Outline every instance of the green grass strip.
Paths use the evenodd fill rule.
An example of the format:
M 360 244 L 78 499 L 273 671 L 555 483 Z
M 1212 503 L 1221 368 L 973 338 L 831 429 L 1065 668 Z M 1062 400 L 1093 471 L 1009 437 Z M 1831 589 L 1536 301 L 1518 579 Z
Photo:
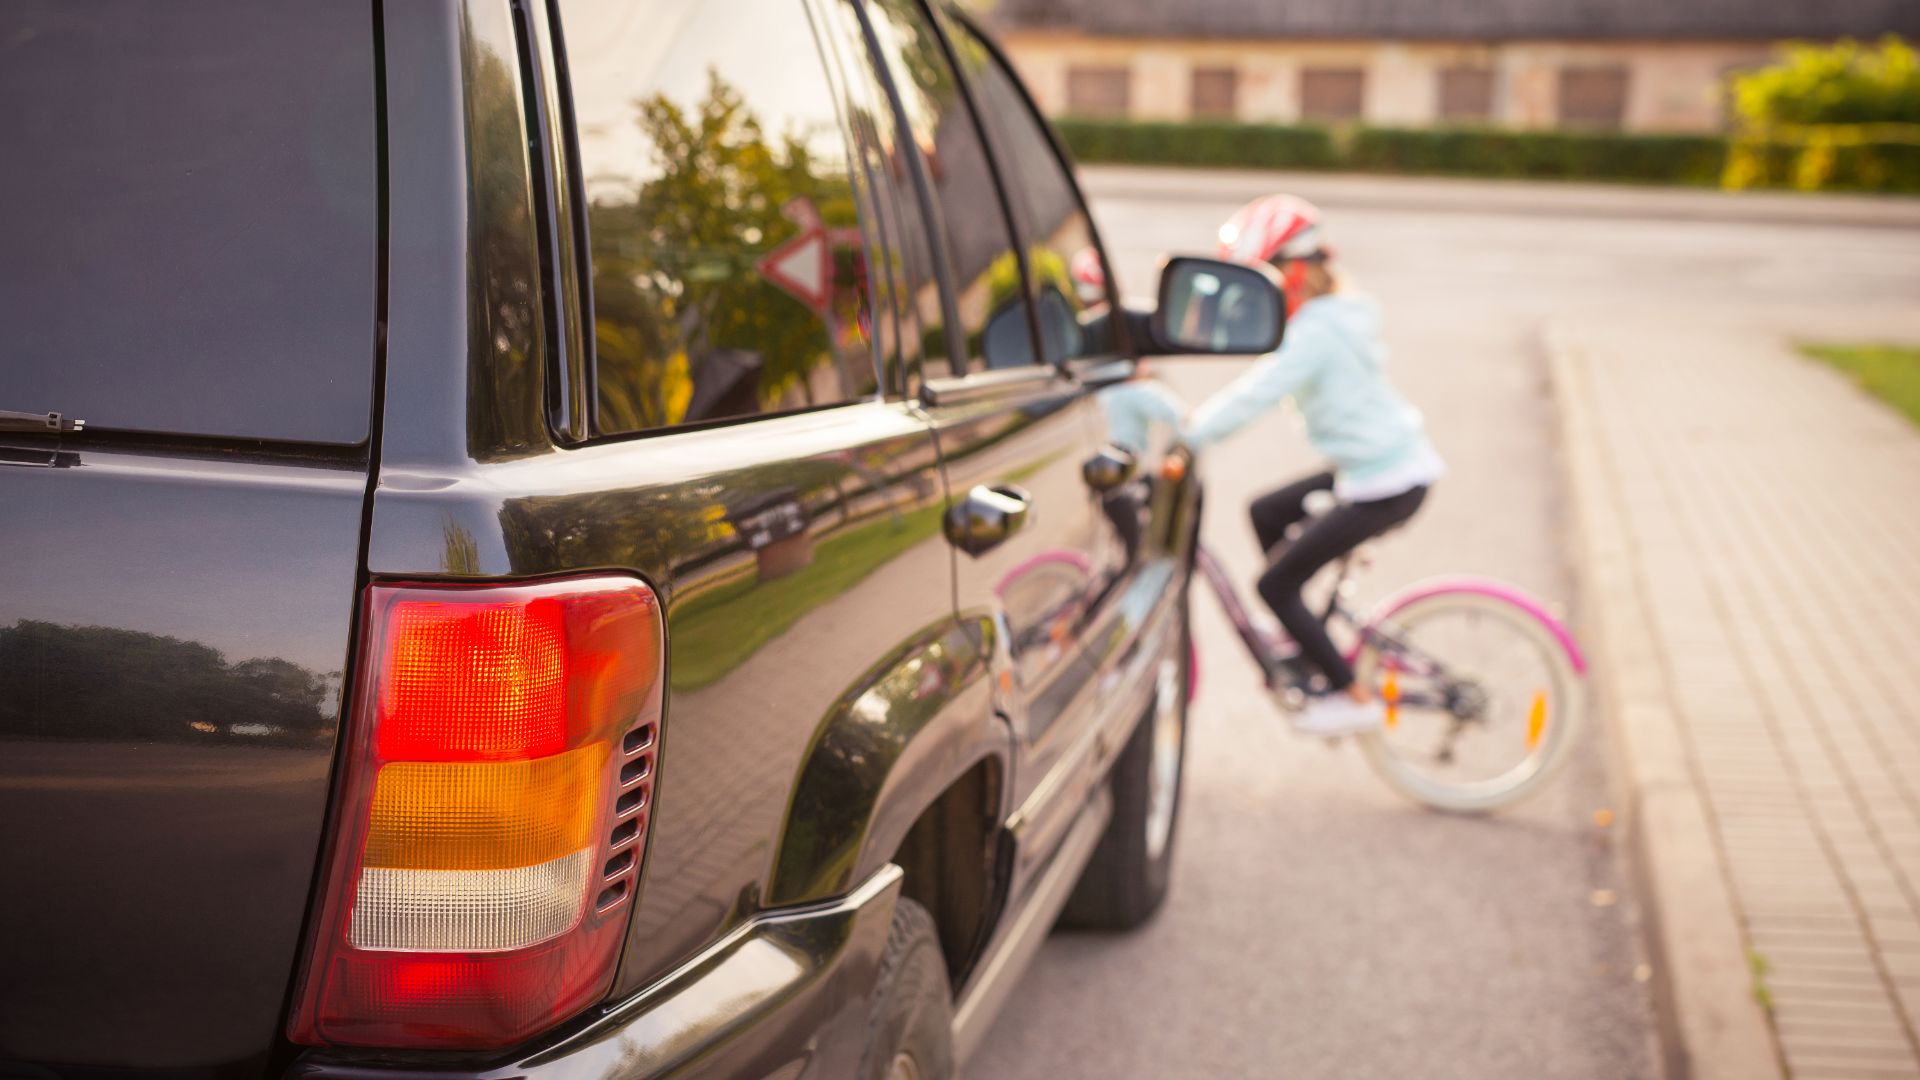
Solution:
M 1800 345 L 1802 353 L 1833 366 L 1849 376 L 1857 385 L 1902 413 L 1916 426 L 1920 426 L 1920 347 L 1885 344 L 1847 344 L 1811 343 Z

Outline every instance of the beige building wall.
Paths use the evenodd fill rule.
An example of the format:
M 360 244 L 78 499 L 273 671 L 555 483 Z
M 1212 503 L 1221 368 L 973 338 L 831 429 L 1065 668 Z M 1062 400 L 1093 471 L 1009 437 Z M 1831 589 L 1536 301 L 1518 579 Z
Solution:
M 1118 39 L 1015 30 L 1000 38 L 1042 108 L 1053 116 L 1067 113 L 1068 72 L 1076 68 L 1120 68 L 1130 74 L 1129 115 L 1141 119 L 1183 119 L 1189 116 L 1193 69 L 1227 67 L 1238 71 L 1236 116 L 1244 121 L 1290 123 L 1301 120 L 1301 72 L 1313 68 L 1358 69 L 1364 73 L 1363 121 L 1380 126 L 1427 126 L 1439 118 L 1440 72 L 1454 66 L 1494 71 L 1492 124 L 1522 128 L 1558 127 L 1561 71 L 1570 68 L 1623 68 L 1627 74 L 1622 129 L 1632 131 L 1720 131 L 1725 123 L 1724 77 L 1728 72 L 1765 64 L 1774 57 L 1774 46 L 1763 42 L 1518 42 L 1491 44 L 1412 42 L 1243 42 Z

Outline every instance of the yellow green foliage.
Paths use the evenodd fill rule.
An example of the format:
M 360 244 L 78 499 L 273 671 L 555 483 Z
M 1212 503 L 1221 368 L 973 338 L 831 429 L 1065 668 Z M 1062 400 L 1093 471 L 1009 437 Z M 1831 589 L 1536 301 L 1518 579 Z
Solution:
M 1780 63 L 1734 77 L 1733 90 L 1736 110 L 1745 125 L 1756 128 L 1826 124 L 1920 124 L 1920 59 L 1912 46 L 1891 34 L 1872 46 L 1847 39 L 1831 45 L 1789 45 Z

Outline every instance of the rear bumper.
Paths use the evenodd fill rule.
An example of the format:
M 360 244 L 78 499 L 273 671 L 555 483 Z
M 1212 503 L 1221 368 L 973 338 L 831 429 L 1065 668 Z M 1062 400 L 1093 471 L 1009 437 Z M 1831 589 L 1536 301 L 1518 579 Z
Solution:
M 305 1080 L 381 1080 L 471 1078 L 673 1077 L 692 1073 L 785 1080 L 831 1080 L 855 1074 L 865 1038 L 867 999 L 877 973 L 903 873 L 890 863 L 845 897 L 826 904 L 765 914 L 718 942 L 633 999 L 614 1006 L 557 1039 L 521 1050 L 510 1060 L 455 1067 L 418 1058 L 349 1056 L 337 1051 L 311 1051 L 296 1061 L 287 1075 Z

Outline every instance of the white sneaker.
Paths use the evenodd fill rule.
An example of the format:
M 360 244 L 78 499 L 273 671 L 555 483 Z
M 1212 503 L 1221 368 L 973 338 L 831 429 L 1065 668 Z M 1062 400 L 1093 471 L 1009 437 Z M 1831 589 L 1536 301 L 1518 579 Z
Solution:
M 1385 710 L 1379 702 L 1359 703 L 1342 691 L 1310 699 L 1304 708 L 1293 716 L 1292 723 L 1298 733 L 1328 737 L 1371 732 L 1383 730 Z

